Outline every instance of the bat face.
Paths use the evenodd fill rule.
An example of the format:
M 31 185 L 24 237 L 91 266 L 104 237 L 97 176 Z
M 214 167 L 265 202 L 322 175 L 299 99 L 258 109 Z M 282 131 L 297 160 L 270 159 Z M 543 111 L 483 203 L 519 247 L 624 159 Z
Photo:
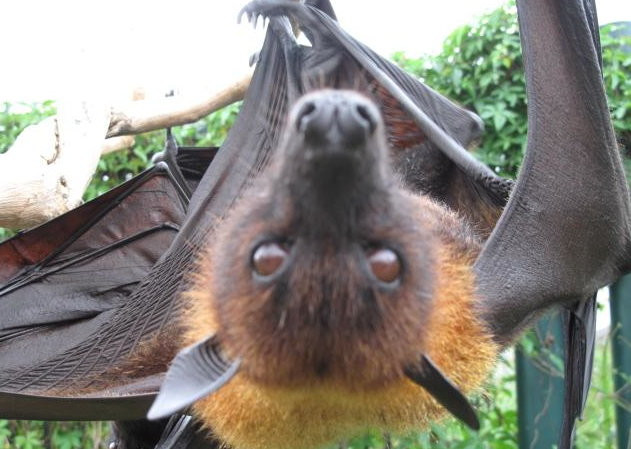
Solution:
M 425 329 L 431 306 L 435 263 L 434 250 L 436 237 L 427 223 L 419 222 L 411 211 L 418 206 L 410 196 L 401 190 L 389 167 L 382 122 L 378 110 L 367 100 L 355 93 L 339 91 L 320 91 L 305 97 L 294 107 L 287 124 L 278 162 L 270 174 L 260 180 L 253 194 L 247 195 L 223 226 L 226 230 L 209 251 L 212 267 L 212 281 L 207 284 L 216 314 L 219 338 L 225 351 L 232 356 L 242 358 L 242 372 L 258 382 L 279 385 L 303 384 L 325 379 L 358 387 L 383 384 L 403 376 L 403 368 L 419 358 L 424 349 Z
M 471 267 L 480 245 L 467 225 L 436 202 L 403 189 L 390 167 L 381 118 L 375 106 L 354 92 L 322 90 L 303 97 L 291 110 L 274 164 L 259 178 L 217 228 L 196 273 L 193 289 L 187 293 L 189 307 L 184 320 L 188 329 L 185 340 L 193 345 L 176 356 L 149 417 L 160 418 L 192 403 L 197 416 L 218 438 L 237 448 L 315 448 L 351 437 L 371 427 L 395 433 L 417 429 L 448 410 L 472 427 L 479 425 L 472 409 L 458 388 L 468 390 L 480 384 L 492 366 L 498 349 L 475 312 L 474 282 Z M 446 378 L 441 369 L 458 381 L 458 387 Z
M 187 293 L 189 307 L 184 320 L 188 329 L 185 341 L 194 344 L 176 356 L 149 417 L 162 417 L 192 403 L 197 416 L 217 437 L 235 447 L 268 448 L 321 447 L 373 427 L 399 433 L 418 428 L 448 410 L 474 428 L 480 424 L 459 387 L 469 391 L 483 380 L 493 364 L 498 349 L 474 311 L 475 297 L 471 266 L 481 244 L 457 216 L 431 200 L 404 190 L 390 168 L 381 117 L 375 107 L 363 97 L 348 91 L 322 90 L 303 97 L 291 110 L 274 164 L 259 178 L 217 228 L 196 273 L 193 289 Z M 458 381 L 458 387 L 446 378 L 441 369 Z

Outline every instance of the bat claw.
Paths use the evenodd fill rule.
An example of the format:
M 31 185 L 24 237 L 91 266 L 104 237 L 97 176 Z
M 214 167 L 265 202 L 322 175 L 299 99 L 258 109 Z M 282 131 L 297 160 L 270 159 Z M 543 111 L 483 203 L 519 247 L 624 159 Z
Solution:
M 248 23 L 252 23 L 253 19 L 258 12 L 259 8 L 256 1 L 252 1 L 244 6 L 239 12 L 237 16 L 237 23 L 241 25 L 244 14 L 247 18 Z
M 420 362 L 416 365 L 405 368 L 405 372 L 408 378 L 422 387 L 438 402 L 453 415 L 474 430 L 479 430 L 480 424 L 475 411 L 464 395 L 453 382 L 444 375 L 428 356 L 422 355 Z
M 245 7 L 239 11 L 239 12 L 237 16 L 237 24 L 241 24 L 242 18 L 242 16 L 246 13 L 245 11 Z
M 268 20 L 271 16 L 284 15 L 288 13 L 287 8 L 295 6 L 292 1 L 284 0 L 252 0 L 241 9 L 237 17 L 237 23 L 241 23 L 242 16 L 245 14 L 251 24 L 254 20 L 254 28 L 256 28 L 259 18 L 259 17 L 263 17 L 263 26 L 265 26 L 265 20 Z

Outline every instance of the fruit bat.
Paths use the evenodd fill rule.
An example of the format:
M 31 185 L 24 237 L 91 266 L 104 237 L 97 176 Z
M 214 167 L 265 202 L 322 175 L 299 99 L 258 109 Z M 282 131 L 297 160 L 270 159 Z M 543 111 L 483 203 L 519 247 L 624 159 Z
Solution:
M 448 411 L 474 428 L 479 424 L 465 396 L 483 381 L 499 351 L 540 314 L 555 306 L 567 309 L 566 418 L 560 447 L 567 448 L 589 384 L 595 291 L 629 269 L 629 200 L 601 80 L 597 18 L 591 0 L 534 0 L 517 2 L 529 100 L 527 153 L 516 183 L 501 179 L 463 149 L 482 132 L 479 120 L 383 59 L 342 31 L 328 1 L 299 2 L 256 0 L 242 11 L 250 18 L 269 17 L 269 28 L 243 108 L 220 149 L 181 149 L 169 138 L 163 159 L 153 168 L 86 205 L 0 244 L 0 415 L 12 419 L 115 419 L 118 448 L 199 448 L 225 444 L 240 448 L 318 447 L 353 435 L 368 427 L 397 432 L 418 428 Z M 290 23 L 297 24 L 312 46 L 297 44 Z

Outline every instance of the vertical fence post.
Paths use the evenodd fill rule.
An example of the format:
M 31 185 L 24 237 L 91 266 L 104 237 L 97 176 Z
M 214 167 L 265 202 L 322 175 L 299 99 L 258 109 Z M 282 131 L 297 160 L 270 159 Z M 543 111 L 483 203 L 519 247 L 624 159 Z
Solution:
M 615 390 L 619 394 L 616 408 L 616 421 L 618 449 L 626 449 L 631 448 L 631 411 L 620 406 L 620 403 L 631 404 L 631 314 L 628 310 L 631 306 L 631 275 L 626 275 L 610 287 L 610 301 L 611 319 L 614 383 Z
M 517 389 L 519 438 L 519 449 L 552 449 L 558 443 L 563 419 L 563 404 L 564 386 L 562 366 L 557 363 L 563 360 L 563 348 L 564 344 L 563 329 L 563 321 L 560 314 L 554 314 L 540 320 L 534 328 L 538 337 L 540 350 L 536 357 L 532 358 L 525 354 L 522 349 L 516 348 Z
M 613 332 L 612 346 L 614 381 L 614 387 L 619 396 L 616 407 L 617 449 L 631 449 L 631 412 L 628 408 L 624 408 L 618 405 L 622 402 L 631 405 L 631 315 L 628 310 L 631 305 L 631 275 L 625 275 L 610 287 L 610 302 L 611 328 Z M 614 37 L 631 37 L 631 21 L 616 23 L 618 28 L 610 34 Z M 621 44 L 621 48 L 627 53 L 631 53 L 631 46 Z M 623 310 L 626 305 L 627 311 Z

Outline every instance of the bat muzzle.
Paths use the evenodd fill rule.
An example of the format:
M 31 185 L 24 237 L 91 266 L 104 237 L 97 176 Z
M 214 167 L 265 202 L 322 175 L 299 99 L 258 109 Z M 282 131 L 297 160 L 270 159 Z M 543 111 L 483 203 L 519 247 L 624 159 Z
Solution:
M 353 91 L 335 90 L 319 90 L 304 96 L 295 104 L 289 116 L 283 144 L 280 151 L 282 167 L 279 179 L 283 181 L 275 185 L 279 192 L 289 198 L 297 225 L 305 234 L 327 236 L 333 240 L 355 232 L 357 225 L 356 220 L 369 211 L 375 211 L 374 203 L 385 204 L 384 196 L 387 190 L 386 180 L 389 167 L 383 121 L 379 110 L 369 99 Z
M 322 91 L 304 97 L 296 106 L 294 121 L 298 132 L 302 134 L 306 144 L 313 149 L 339 151 L 360 149 L 374 133 L 381 118 L 375 106 L 362 96 L 349 91 Z

